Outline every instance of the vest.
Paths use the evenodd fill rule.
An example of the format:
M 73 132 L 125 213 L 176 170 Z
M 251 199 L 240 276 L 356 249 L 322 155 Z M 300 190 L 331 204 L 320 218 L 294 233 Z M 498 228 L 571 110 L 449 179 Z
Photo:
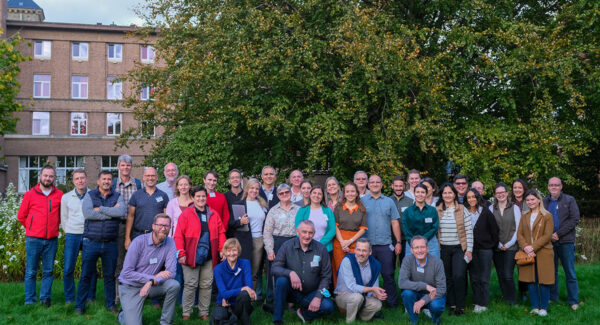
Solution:
M 499 208 L 495 206 L 493 209 L 493 213 L 496 221 L 499 227 L 499 242 L 504 243 L 509 242 L 516 230 L 516 225 L 514 219 L 514 205 L 511 203 L 507 203 L 507 205 L 502 216 L 500 213 Z M 507 250 L 518 250 L 518 245 L 515 244 Z
M 463 251 L 466 251 L 467 245 L 466 232 L 464 222 L 464 207 L 462 204 L 458 204 L 455 208 L 454 213 L 453 213 L 455 221 L 457 228 L 458 236 L 461 247 Z M 441 220 L 444 214 L 444 210 L 442 210 L 442 206 L 441 204 L 436 207 L 438 214 L 439 220 Z M 438 238 L 440 235 L 440 227 L 438 230 Z
M 105 220 L 94 220 L 86 219 L 84 223 L 84 232 L 83 237 L 98 241 L 111 241 L 117 239 L 121 220 L 116 218 L 113 218 Z M 105 198 L 101 196 L 99 189 L 88 191 L 88 193 L 95 208 L 100 206 L 109 207 L 114 207 L 117 203 L 120 196 L 120 193 L 111 190 Z
M 356 258 L 354 253 L 349 253 L 345 255 L 348 257 L 351 264 L 353 274 L 357 284 L 363 286 L 372 287 L 378 279 L 381 268 L 381 264 L 371 255 L 368 259 L 371 271 L 371 277 L 370 281 L 366 284 L 364 284 L 360 270 L 359 264 Z

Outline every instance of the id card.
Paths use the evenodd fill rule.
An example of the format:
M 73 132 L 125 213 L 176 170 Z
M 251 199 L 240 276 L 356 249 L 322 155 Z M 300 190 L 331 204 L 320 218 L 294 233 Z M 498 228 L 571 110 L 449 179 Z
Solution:
M 311 267 L 317 267 L 319 266 L 320 256 L 316 255 L 313 256 L 313 260 L 310 264 Z
M 425 223 L 432 223 L 433 222 L 432 218 L 428 217 L 430 218 L 426 218 L 424 219 Z
M 156 198 L 156 202 L 160 202 L 159 203 L 163 201 L 163 198 L 160 196 Z
M 424 273 L 424 268 L 419 266 L 417 266 L 417 272 L 422 273 Z
M 210 192 L 212 193 L 209 193 L 209 197 L 213 198 L 217 196 L 216 195 L 214 192 Z
M 150 264 L 153 265 L 151 264 L 156 264 L 158 263 L 158 259 L 156 258 L 150 258 Z

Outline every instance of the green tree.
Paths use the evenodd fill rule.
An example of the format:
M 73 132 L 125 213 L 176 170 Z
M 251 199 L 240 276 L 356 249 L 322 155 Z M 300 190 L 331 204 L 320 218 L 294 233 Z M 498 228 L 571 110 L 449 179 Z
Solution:
M 15 132 L 17 118 L 13 117 L 12 113 L 20 111 L 24 106 L 15 101 L 20 89 L 20 84 L 16 79 L 20 71 L 19 64 L 24 61 L 29 60 L 29 58 L 24 56 L 18 51 L 17 46 L 23 39 L 17 35 L 8 39 L 2 38 L 4 31 L 0 28 L 0 136 L 11 132 Z
M 138 66 L 128 77 L 139 87 L 154 85 L 153 101 L 126 100 L 139 119 L 154 121 L 166 131 L 157 143 L 152 160 L 195 161 L 193 166 L 217 166 L 224 171 L 234 166 L 255 174 L 267 162 L 286 170 L 297 166 L 307 171 L 328 169 L 341 178 L 349 178 L 357 168 L 383 175 L 385 180 L 412 167 L 430 171 L 438 179 L 444 178 L 444 166 L 452 160 L 462 171 L 487 183 L 531 175 L 536 182 L 558 173 L 570 183 L 581 183 L 570 166 L 597 144 L 590 118 L 595 113 L 589 97 L 598 96 L 590 83 L 597 84 L 598 65 L 577 55 L 586 48 L 590 56 L 598 51 L 598 41 L 572 27 L 572 20 L 585 24 L 584 17 L 596 16 L 598 11 L 583 1 L 572 3 L 537 1 L 344 1 L 322 0 L 294 1 L 226 1 L 150 0 L 145 8 L 147 24 L 161 29 L 156 46 L 163 66 Z M 589 16 L 580 16 L 585 6 Z M 217 140 L 218 147 L 206 148 Z

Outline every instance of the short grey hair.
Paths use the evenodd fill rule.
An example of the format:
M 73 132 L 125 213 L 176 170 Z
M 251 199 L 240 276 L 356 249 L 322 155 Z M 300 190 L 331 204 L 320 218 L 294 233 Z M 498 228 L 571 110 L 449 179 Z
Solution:
M 81 173 L 85 175 L 87 178 L 87 174 L 85 170 L 86 169 L 80 168 L 76 168 L 78 169 L 73 170 L 72 175 L 76 174 L 77 173 Z
M 314 231 L 315 227 L 314 224 L 311 220 L 307 219 L 303 220 L 299 223 L 298 228 L 303 225 L 311 226 L 313 229 Z
M 288 184 L 284 183 L 283 183 L 281 184 L 277 187 L 277 193 L 278 195 L 281 190 L 287 189 L 291 191 L 291 188 Z
M 274 176 L 277 176 L 277 172 L 275 168 L 269 165 L 267 165 L 263 167 L 261 171 L 261 175 L 264 174 L 265 169 L 269 168 L 273 170 L 274 172 Z
M 410 242 L 410 246 L 412 247 L 413 246 L 413 242 L 416 240 L 424 240 L 427 247 L 428 241 L 424 236 L 418 235 L 414 235 L 416 236 L 413 236 Z
M 155 224 L 157 220 L 161 218 L 168 219 L 169 219 L 170 223 L 171 222 L 171 218 L 168 214 L 164 213 L 159 213 L 154 216 L 154 222 Z
M 120 163 L 120 162 L 124 162 L 129 164 L 133 164 L 133 160 L 131 156 L 126 154 L 122 155 L 121 154 L 118 158 L 117 165 L 121 164 Z
M 355 172 L 353 178 L 353 180 L 355 180 L 357 175 L 361 174 L 365 174 L 367 176 L 367 180 L 369 176 L 368 175 L 365 171 L 361 170 L 359 170 Z
M 370 241 L 366 238 L 359 238 L 356 242 L 356 244 L 361 243 L 367 243 L 369 246 L 369 251 L 373 250 L 372 249 Z

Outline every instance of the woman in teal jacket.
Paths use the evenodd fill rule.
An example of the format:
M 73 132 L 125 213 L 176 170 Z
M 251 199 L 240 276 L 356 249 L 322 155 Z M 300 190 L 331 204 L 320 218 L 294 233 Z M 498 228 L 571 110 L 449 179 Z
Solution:
M 332 210 L 325 205 L 323 189 L 319 186 L 315 186 L 311 189 L 310 196 L 310 204 L 300 209 L 297 214 L 295 220 L 296 229 L 299 226 L 300 222 L 307 219 L 313 222 L 315 226 L 315 234 L 313 238 L 326 246 L 327 250 L 331 252 L 333 248 L 332 241 L 336 234 L 336 229 L 335 218 Z

